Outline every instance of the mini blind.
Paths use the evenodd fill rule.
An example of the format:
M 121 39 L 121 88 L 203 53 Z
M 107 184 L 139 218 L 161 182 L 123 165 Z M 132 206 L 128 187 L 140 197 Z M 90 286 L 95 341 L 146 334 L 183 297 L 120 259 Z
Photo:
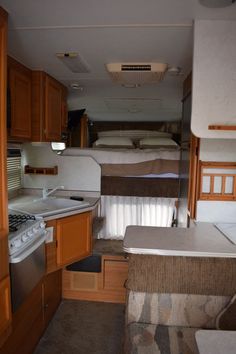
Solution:
M 8 149 L 7 153 L 7 169 L 8 187 L 8 191 L 13 191 L 21 188 L 21 154 L 20 149 Z

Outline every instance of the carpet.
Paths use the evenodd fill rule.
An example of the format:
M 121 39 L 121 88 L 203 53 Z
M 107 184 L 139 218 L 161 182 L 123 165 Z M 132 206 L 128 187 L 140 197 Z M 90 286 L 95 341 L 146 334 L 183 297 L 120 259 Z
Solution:
M 123 352 L 124 332 L 124 312 L 125 306 L 122 304 L 69 300 L 63 300 L 33 354 L 120 354 Z

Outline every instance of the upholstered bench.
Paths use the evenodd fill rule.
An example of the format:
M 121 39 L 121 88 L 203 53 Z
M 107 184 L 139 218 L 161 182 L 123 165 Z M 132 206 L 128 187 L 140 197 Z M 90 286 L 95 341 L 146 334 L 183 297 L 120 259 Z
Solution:
M 230 301 L 232 297 L 228 296 L 196 295 L 197 294 L 167 294 L 138 292 L 130 290 L 127 293 L 125 345 L 125 354 L 196 354 L 198 351 L 195 336 L 196 331 L 202 328 L 209 329 L 217 329 L 217 321 L 224 321 L 224 327 L 226 327 L 225 310 L 229 305 L 234 306 Z
M 138 323 L 132 323 L 127 326 L 126 330 L 126 334 L 125 353 L 128 354 L 198 354 L 197 343 L 196 345 L 195 335 L 196 331 L 200 328 L 194 328 L 174 326 L 166 326 L 150 324 Z

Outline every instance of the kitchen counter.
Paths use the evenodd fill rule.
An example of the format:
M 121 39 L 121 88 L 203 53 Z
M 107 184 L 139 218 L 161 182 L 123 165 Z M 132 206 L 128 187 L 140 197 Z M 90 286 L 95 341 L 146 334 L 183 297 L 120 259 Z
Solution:
M 61 211 L 56 212 L 52 215 L 48 216 L 43 216 L 44 221 L 54 220 L 60 218 L 74 215 L 82 213 L 93 210 L 94 209 L 98 206 L 100 199 L 100 197 L 95 195 L 92 193 L 90 194 L 94 196 L 89 196 L 89 192 L 87 195 L 81 193 L 77 191 L 67 191 L 63 190 L 53 194 L 54 197 L 67 198 L 68 198 L 73 195 L 74 196 L 81 196 L 84 198 L 84 202 L 86 202 L 89 204 L 84 207 L 78 207 L 78 209 L 71 210 L 60 212 Z M 24 193 L 9 200 L 9 210 L 14 205 L 22 203 L 27 203 L 32 202 L 36 199 L 40 198 L 42 194 L 39 194 L 40 191 L 32 191 L 28 193 Z
M 199 257 L 213 257 L 236 258 L 236 246 L 227 239 L 213 224 L 207 223 L 197 223 L 190 228 L 172 228 L 162 227 L 128 226 L 124 237 L 123 248 L 125 252 L 133 254 L 159 255 L 166 256 L 176 256 Z

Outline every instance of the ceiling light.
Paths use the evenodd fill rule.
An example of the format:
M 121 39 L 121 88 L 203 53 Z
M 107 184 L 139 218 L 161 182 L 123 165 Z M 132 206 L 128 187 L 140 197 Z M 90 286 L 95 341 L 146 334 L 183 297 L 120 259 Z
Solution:
M 229 6 L 233 4 L 236 0 L 199 0 L 200 4 L 206 7 L 213 8 L 220 8 Z
M 62 61 L 62 62 L 68 69 L 74 73 L 88 73 L 89 71 L 89 69 L 86 63 L 84 62 L 79 54 L 74 52 L 68 52 L 66 53 L 57 53 L 56 55 L 58 59 Z
M 176 67 L 174 66 L 172 67 L 168 67 L 167 72 L 171 75 L 175 76 L 182 75 L 182 69 L 180 67 Z
M 81 86 L 77 83 L 71 83 L 70 86 L 73 90 L 76 90 L 83 91 L 83 87 Z

